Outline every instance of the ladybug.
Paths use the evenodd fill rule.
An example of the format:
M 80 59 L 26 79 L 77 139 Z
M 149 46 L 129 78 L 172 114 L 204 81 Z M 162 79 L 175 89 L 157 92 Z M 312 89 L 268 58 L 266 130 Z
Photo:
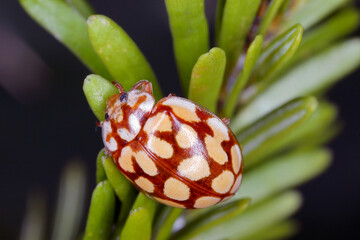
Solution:
M 127 93 L 120 84 L 114 83 L 120 93 L 110 97 L 107 103 L 105 119 L 101 124 L 103 141 L 107 152 L 111 155 L 119 170 L 140 190 L 150 197 L 161 203 L 174 207 L 191 209 L 208 207 L 216 204 L 234 195 L 239 188 L 242 177 L 242 158 L 241 149 L 234 135 L 224 122 L 213 113 L 196 103 L 186 99 L 172 95 L 161 99 L 156 104 L 152 92 L 152 86 L 149 81 L 143 80 L 133 86 L 131 90 Z

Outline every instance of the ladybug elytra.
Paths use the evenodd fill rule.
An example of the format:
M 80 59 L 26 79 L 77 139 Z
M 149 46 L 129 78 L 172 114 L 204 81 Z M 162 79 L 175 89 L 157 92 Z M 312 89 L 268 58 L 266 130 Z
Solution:
M 186 208 L 202 208 L 214 205 L 234 195 L 239 188 L 242 177 L 242 160 L 241 149 L 234 135 L 224 122 L 207 109 L 189 100 L 172 95 L 161 99 L 155 105 L 155 100 L 152 94 L 152 86 L 150 82 L 144 80 L 139 82 L 127 93 L 119 83 L 115 84 L 119 91 L 119 95 L 114 95 L 107 101 L 106 117 L 102 124 L 102 137 L 107 152 L 111 154 L 118 168 L 136 187 L 150 197 L 162 203 L 173 207 Z

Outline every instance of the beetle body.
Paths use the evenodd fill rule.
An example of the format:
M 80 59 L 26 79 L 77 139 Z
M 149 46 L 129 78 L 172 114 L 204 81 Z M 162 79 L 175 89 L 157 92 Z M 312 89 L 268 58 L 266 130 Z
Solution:
M 113 158 L 120 171 L 144 193 L 160 202 L 174 207 L 185 208 L 202 208 L 214 205 L 234 195 L 240 186 L 242 175 L 242 159 L 240 147 L 234 135 L 224 122 L 211 112 L 203 107 L 189 100 L 171 95 L 160 100 L 156 105 L 152 93 L 151 83 L 147 81 L 140 81 L 127 93 L 117 84 L 121 94 L 112 96 L 108 101 L 106 112 L 106 119 L 102 124 L 103 129 L 102 134 L 106 150 Z

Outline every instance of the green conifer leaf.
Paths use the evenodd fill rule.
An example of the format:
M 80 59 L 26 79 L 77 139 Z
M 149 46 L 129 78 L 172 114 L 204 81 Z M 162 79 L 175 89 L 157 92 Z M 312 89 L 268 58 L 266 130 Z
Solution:
M 234 238 L 234 240 L 250 240 L 248 239 L 255 240 L 264 240 L 264 239 L 268 240 L 289 239 L 291 238 L 298 229 L 298 225 L 295 221 L 291 220 L 286 220 L 279 223 L 276 223 L 261 229 L 259 229 L 253 234 L 246 236 L 247 237 Z
M 96 161 L 96 182 L 98 183 L 107 179 L 106 174 L 106 173 L 103 166 L 102 157 L 105 156 L 105 148 L 98 153 Z
M 232 117 L 234 111 L 236 106 L 236 104 L 241 92 L 246 85 L 253 71 L 256 62 L 260 54 L 262 46 L 263 38 L 261 35 L 258 35 L 250 45 L 247 51 L 242 71 L 238 76 L 236 80 L 235 84 L 233 88 L 228 96 L 225 101 L 223 115 L 228 118 Z
M 93 15 L 95 12 L 91 5 L 85 0 L 65 0 L 66 3 L 80 14 L 86 19 L 91 15 Z
M 319 148 L 320 149 L 315 149 L 296 151 L 274 158 L 269 159 L 261 165 L 253 169 L 245 174 L 240 189 L 233 198 L 229 199 L 229 201 L 250 197 L 254 204 L 270 196 L 303 183 L 313 178 L 321 173 L 330 165 L 331 155 L 328 150 Z
M 271 85 L 238 113 L 233 121 L 236 125 L 232 125 L 236 131 L 245 127 L 279 106 L 285 102 L 297 97 L 312 94 L 332 85 L 354 70 L 360 65 L 360 39 L 355 38 L 350 40 L 345 41 L 334 46 L 326 51 L 319 54 L 294 68 Z
M 99 154 L 101 157 L 104 169 L 108 180 L 116 194 L 121 203 L 121 208 L 117 227 L 121 227 L 123 225 L 126 218 L 136 197 L 136 191 L 132 184 L 125 177 L 119 170 L 115 164 L 114 165 L 113 159 L 105 154 L 105 151 L 102 150 Z
M 156 240 L 168 240 L 171 234 L 174 222 L 178 219 L 179 216 L 183 213 L 184 209 L 179 208 L 175 208 L 163 205 L 161 211 L 158 215 L 156 225 L 154 228 L 156 231 L 153 235 L 153 239 Z
M 80 161 L 73 160 L 66 166 L 61 175 L 60 185 L 58 193 L 57 203 L 56 210 L 55 219 L 53 223 L 53 229 L 51 239 L 53 240 L 74 239 L 79 231 L 79 227 L 81 223 L 82 216 L 84 208 L 85 193 L 87 188 L 86 179 L 86 167 Z
M 208 231 L 197 234 L 185 239 L 196 240 L 204 239 L 208 240 L 231 239 L 245 238 L 246 239 L 260 229 L 271 225 L 275 222 L 280 222 L 287 218 L 296 211 L 297 211 L 301 204 L 301 197 L 299 193 L 292 191 L 290 191 L 274 197 L 258 204 L 252 206 L 247 209 L 241 214 L 237 215 L 230 219 L 212 227 Z
M 313 97 L 303 97 L 291 101 L 278 108 L 243 130 L 237 135 L 238 140 L 243 146 L 243 155 L 246 160 L 244 164 L 246 168 L 251 167 L 259 162 L 264 157 L 273 151 L 273 146 L 277 141 L 281 141 L 283 137 L 290 135 L 297 127 L 305 123 L 315 111 L 318 104 L 316 99 Z
M 209 48 L 208 26 L 204 9 L 204 0 L 165 0 L 167 11 L 168 13 L 170 26 L 173 39 L 174 52 L 181 84 L 184 94 L 187 95 L 189 89 L 189 85 L 192 69 L 200 55 L 206 53 Z
M 245 95 L 242 100 L 244 102 L 251 100 L 256 95 L 257 95 L 266 88 L 274 81 L 277 80 L 276 77 L 278 73 L 288 66 L 291 59 L 299 47 L 302 39 L 303 29 L 300 24 L 297 24 L 291 28 L 287 31 L 272 41 L 263 51 L 260 56 L 258 60 L 252 76 L 251 80 L 254 84 L 249 87 L 248 91 L 244 91 Z
M 47 218 L 46 220 L 47 213 L 46 209 L 47 207 L 46 200 L 44 195 L 40 193 L 32 191 L 30 195 L 28 195 L 26 202 L 26 211 L 24 217 L 23 215 L 21 230 L 19 236 L 19 240 L 45 240 L 46 224 Z
M 218 37 L 217 46 L 224 50 L 226 54 L 227 60 L 226 76 L 228 76 L 236 64 L 240 55 L 242 52 L 247 36 L 257 12 L 259 6 L 261 1 L 259 0 L 226 0 L 225 3 L 222 14 L 218 14 L 219 17 L 222 16 L 221 23 L 219 30 Z
M 139 193 L 138 197 L 137 197 L 133 206 L 126 221 L 125 225 L 121 233 L 120 239 L 130 239 L 143 240 L 147 240 L 151 239 L 153 218 L 156 210 L 157 205 L 155 201 L 149 198 L 143 194 Z
M 318 52 L 328 47 L 334 42 L 351 33 L 354 32 L 359 25 L 360 21 L 360 15 L 357 10 L 349 8 L 341 11 L 319 26 L 312 30 L 310 30 L 304 35 L 301 46 L 294 57 L 295 63 L 301 60 L 308 58 L 312 56 Z
M 93 192 L 85 231 L 84 240 L 105 240 L 109 238 L 111 234 L 112 229 L 115 210 L 115 195 L 113 190 L 109 182 L 106 180 L 97 185 Z
M 199 216 L 191 221 L 187 223 L 187 225 L 173 236 L 170 238 L 179 240 L 192 239 L 195 237 L 195 239 L 199 239 L 196 236 L 203 234 L 217 226 L 229 221 L 233 219 L 243 212 L 250 204 L 250 199 L 241 199 L 236 201 L 225 204 L 218 208 L 215 208 L 211 211 L 207 212 L 204 214 Z
M 23 7 L 30 16 L 50 33 L 59 41 L 71 50 L 90 70 L 107 78 L 111 78 L 104 65 L 91 46 L 86 28 L 86 19 L 77 12 L 72 9 L 62 0 L 20 0 L 20 2 Z
M 284 2 L 284 0 L 272 0 L 269 5 L 264 16 L 263 17 L 261 21 L 261 23 L 258 30 L 258 34 L 260 34 L 264 36 L 266 36 L 267 31 L 273 20 L 275 16 L 276 16 Z
M 90 41 L 93 47 L 106 66 L 115 81 L 119 82 L 124 88 L 127 91 L 140 80 L 147 80 L 151 82 L 153 87 L 154 95 L 157 100 L 162 96 L 161 91 L 151 67 L 137 46 L 121 27 L 109 18 L 101 15 L 94 15 L 89 17 L 87 22 Z
M 216 14 L 215 31 L 215 41 L 218 42 L 218 40 L 220 32 L 222 21 L 223 13 L 226 0 L 217 0 Z
M 189 99 L 194 101 L 207 108 L 212 112 L 216 112 L 217 104 L 218 99 L 223 79 L 226 63 L 226 59 L 225 54 L 223 50 L 219 48 L 212 48 L 209 52 L 204 54 L 200 56 L 194 67 L 192 71 L 189 90 Z
M 305 28 L 303 29 L 308 29 L 316 24 L 339 8 L 351 1 L 347 0 L 306 0 L 303 5 L 292 14 L 291 13 L 289 18 L 285 18 L 280 29 L 286 30 L 291 26 L 295 24 L 299 23 Z
M 335 106 L 329 103 L 325 102 L 320 102 L 320 103 L 312 116 L 303 124 L 299 126 L 290 134 L 284 137 L 275 144 L 273 146 L 271 153 L 275 153 L 287 148 L 290 146 L 294 147 L 298 146 L 305 147 L 313 147 L 325 141 L 318 141 L 324 139 L 319 135 L 329 136 L 333 136 L 333 130 L 337 130 L 331 125 L 334 123 L 337 116 L 337 110 Z
M 99 121 L 103 121 L 105 118 L 105 112 L 108 99 L 113 95 L 119 93 L 118 89 L 110 82 L 98 75 L 91 74 L 86 77 L 83 84 L 83 90 L 89 105 L 95 115 Z

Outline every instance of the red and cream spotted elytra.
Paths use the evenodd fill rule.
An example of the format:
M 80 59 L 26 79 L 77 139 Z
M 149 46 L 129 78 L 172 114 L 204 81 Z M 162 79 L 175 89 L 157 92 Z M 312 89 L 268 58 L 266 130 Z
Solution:
M 221 119 L 205 108 L 189 100 L 171 95 L 162 99 L 156 103 L 152 94 L 152 86 L 150 82 L 144 80 L 139 82 L 127 93 L 120 84 L 115 84 L 120 93 L 111 97 L 107 103 L 105 119 L 102 123 L 102 137 L 107 152 L 111 154 L 116 164 L 122 173 L 140 190 L 150 197 L 164 204 L 181 208 L 202 208 L 214 205 L 234 195 L 239 188 L 242 177 L 242 158 L 240 146 L 232 132 Z

